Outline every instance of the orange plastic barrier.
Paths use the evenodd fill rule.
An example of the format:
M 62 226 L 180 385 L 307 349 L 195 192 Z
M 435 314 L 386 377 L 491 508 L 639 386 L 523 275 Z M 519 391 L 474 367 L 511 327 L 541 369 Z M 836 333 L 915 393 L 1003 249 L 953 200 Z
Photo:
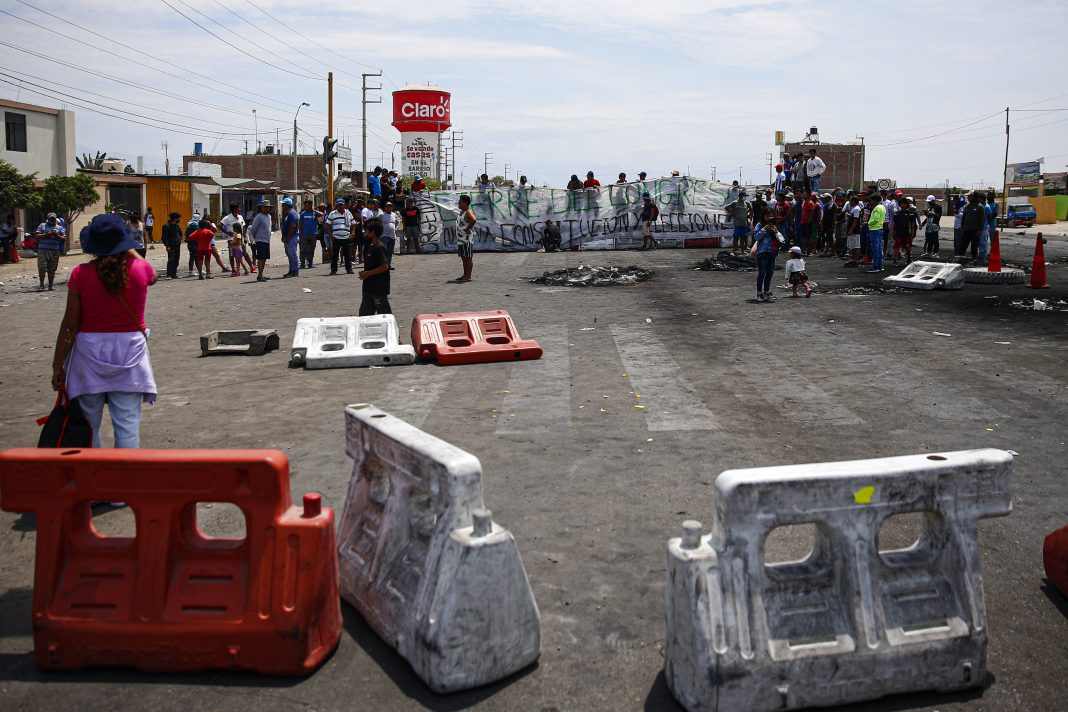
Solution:
M 315 669 L 337 647 L 342 626 L 333 509 L 321 507 L 319 494 L 305 495 L 303 509 L 291 504 L 287 457 L 274 450 L 104 450 L 15 449 L 0 453 L 0 509 L 35 513 L 37 533 L 33 620 L 37 666 L 53 671 L 96 666 L 131 666 L 150 672 L 188 672 L 214 668 L 246 669 L 276 675 L 304 675 Z M 245 539 L 211 538 L 200 532 L 196 520 L 197 502 L 230 502 L 243 510 L 246 524 Z M 92 525 L 91 502 L 116 500 L 126 501 L 136 517 L 136 535 L 128 538 L 103 536 Z
M 1044 540 L 1043 553 L 1044 568 L 1047 577 L 1064 595 L 1068 597 L 1068 525 L 1049 534 Z
M 542 356 L 543 351 L 535 340 L 521 340 L 518 330 L 507 311 L 499 311 L 417 315 L 413 320 L 411 333 L 413 345 L 419 357 L 424 360 L 435 360 L 441 365 L 453 365 L 536 359 Z

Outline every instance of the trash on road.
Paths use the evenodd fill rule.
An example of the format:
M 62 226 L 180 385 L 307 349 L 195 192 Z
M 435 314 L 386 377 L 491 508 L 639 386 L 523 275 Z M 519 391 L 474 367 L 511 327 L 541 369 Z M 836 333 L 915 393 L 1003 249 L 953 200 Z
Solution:
M 607 267 L 587 265 L 581 265 L 577 268 L 571 268 L 547 272 L 540 276 L 528 279 L 531 283 L 558 286 L 583 287 L 631 285 L 653 278 L 654 271 L 636 266 L 620 267 Z
M 693 265 L 693 269 L 697 271 L 730 271 L 747 272 L 756 271 L 757 267 L 755 260 L 747 255 L 728 251 L 721 251 L 714 257 L 707 258 Z

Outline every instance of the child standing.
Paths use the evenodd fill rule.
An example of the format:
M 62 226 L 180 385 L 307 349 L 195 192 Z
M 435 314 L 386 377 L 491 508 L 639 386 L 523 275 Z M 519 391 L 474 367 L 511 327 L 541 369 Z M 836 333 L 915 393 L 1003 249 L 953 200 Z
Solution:
M 237 276 L 238 272 L 236 268 L 241 267 L 243 271 L 242 275 L 249 275 L 250 272 L 242 262 L 243 259 L 248 259 L 244 252 L 244 239 L 242 233 L 242 228 L 240 224 L 234 224 L 232 227 L 232 234 L 230 237 L 230 250 L 233 267 L 232 276 Z
M 785 271 L 789 282 L 793 290 L 792 297 L 795 298 L 799 297 L 798 290 L 799 286 L 804 286 L 806 291 L 805 298 L 810 297 L 813 291 L 808 282 L 808 277 L 806 271 L 805 262 L 802 256 L 802 249 L 798 246 L 794 246 L 789 249 L 790 255 L 790 259 L 787 260 Z
M 458 199 L 459 223 L 457 233 L 457 252 L 462 261 L 463 269 L 463 275 L 455 281 L 462 282 L 470 282 L 473 265 L 473 243 L 474 229 L 477 219 L 470 207 L 471 199 L 469 195 L 463 194 Z
M 362 300 L 359 310 L 359 316 L 367 316 L 377 314 L 393 314 L 388 299 L 390 288 L 390 271 L 386 246 L 381 240 L 382 224 L 379 220 L 371 220 L 364 227 L 365 238 L 369 241 L 364 253 L 364 269 L 358 272 L 358 276 L 362 282 Z
M 212 245 L 215 235 L 209 220 L 200 220 L 199 228 L 190 235 L 190 240 L 196 244 L 196 267 L 198 274 L 198 279 L 203 280 L 206 272 L 207 279 L 212 279 L 211 268 L 211 263 L 213 255 L 213 249 Z

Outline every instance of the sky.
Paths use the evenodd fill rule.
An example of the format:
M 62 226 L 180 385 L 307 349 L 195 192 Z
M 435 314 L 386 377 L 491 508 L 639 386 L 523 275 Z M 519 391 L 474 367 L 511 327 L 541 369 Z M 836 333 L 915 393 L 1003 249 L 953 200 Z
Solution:
M 0 0 L 0 97 L 75 110 L 78 150 L 144 161 L 146 170 L 164 172 L 164 141 L 174 169 L 199 141 L 208 154 L 232 154 L 280 139 L 288 152 L 298 104 L 300 152 L 315 150 L 326 133 L 327 71 L 334 71 L 335 133 L 353 148 L 354 164 L 360 166 L 360 73 L 382 71 L 382 103 L 368 105 L 368 164 L 389 165 L 401 135 L 392 127 L 390 92 L 410 84 L 433 84 L 452 93 L 452 126 L 464 130 L 455 170 L 469 183 L 491 152 L 490 175 L 527 175 L 537 185 L 563 186 L 573 172 L 613 180 L 620 171 L 661 176 L 676 170 L 697 177 L 765 184 L 776 129 L 796 142 L 814 125 L 824 142 L 866 142 L 868 179 L 891 178 L 910 186 L 1000 184 L 1005 151 L 1005 107 L 1013 108 L 1009 163 L 1045 158 L 1044 171 L 1064 171 L 1068 156 L 1068 95 L 1058 85 L 1068 7 L 1063 1 L 876 3 L 745 0 L 699 1 L 564 0 L 409 2 L 250 0 Z

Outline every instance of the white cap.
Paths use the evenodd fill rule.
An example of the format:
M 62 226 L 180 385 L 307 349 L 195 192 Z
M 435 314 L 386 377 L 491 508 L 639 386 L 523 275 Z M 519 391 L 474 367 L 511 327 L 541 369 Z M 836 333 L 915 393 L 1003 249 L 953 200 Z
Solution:
M 789 252 L 792 254 L 798 254 L 798 255 L 802 254 L 802 250 L 801 250 L 800 246 L 795 245 L 790 248 Z
M 932 202 L 936 201 L 936 197 L 933 195 L 928 195 L 926 199 L 926 202 Z

